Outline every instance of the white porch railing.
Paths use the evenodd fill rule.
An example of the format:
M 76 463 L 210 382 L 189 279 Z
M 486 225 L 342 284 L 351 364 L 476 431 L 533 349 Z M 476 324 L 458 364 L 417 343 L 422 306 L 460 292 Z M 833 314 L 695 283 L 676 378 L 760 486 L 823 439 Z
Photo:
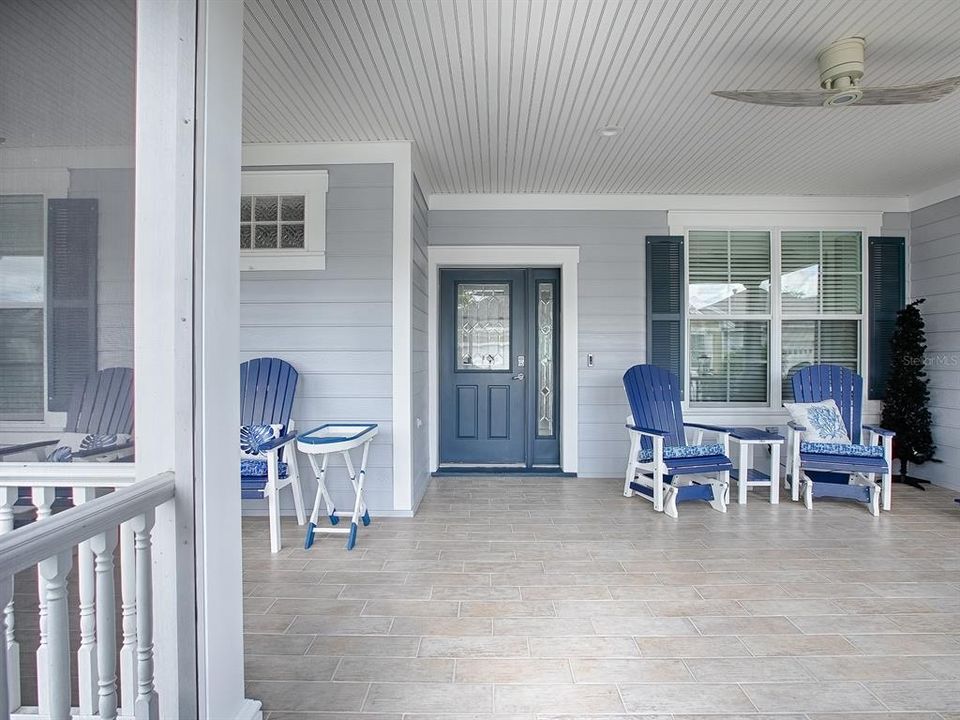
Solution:
M 132 464 L 72 464 L 68 470 L 61 464 L 28 464 L 0 463 L 0 606 L 4 606 L 5 642 L 0 650 L 0 720 L 35 718 L 66 720 L 71 717 L 158 719 L 157 691 L 154 686 L 151 537 L 155 508 L 174 498 L 174 475 L 168 472 L 134 484 Z M 36 706 L 21 706 L 21 653 L 15 623 L 13 597 L 14 575 L 37 566 L 39 607 L 38 648 L 36 655 Z M 78 706 L 73 705 L 67 583 L 76 550 L 80 640 L 76 655 Z M 17 487 L 30 487 L 39 521 L 13 530 Z M 120 546 L 121 643 L 118 654 L 115 575 L 115 549 Z M 50 516 L 57 488 L 72 487 L 74 507 Z M 97 489 L 111 488 L 116 491 L 96 498 Z

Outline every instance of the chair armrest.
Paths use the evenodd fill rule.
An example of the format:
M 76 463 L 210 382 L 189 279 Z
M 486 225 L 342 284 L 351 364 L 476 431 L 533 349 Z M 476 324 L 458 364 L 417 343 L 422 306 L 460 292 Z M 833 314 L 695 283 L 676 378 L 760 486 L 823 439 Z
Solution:
M 788 421 L 787 426 L 792 430 L 798 432 L 802 432 L 807 431 L 805 427 L 794 421 Z
M 670 434 L 667 432 L 638 426 L 630 424 L 626 424 L 625 427 L 629 430 L 654 437 L 666 437 Z
M 689 422 L 683 423 L 684 427 L 689 427 L 701 429 L 722 434 L 730 435 L 730 428 L 706 424 Z
M 883 428 L 879 426 L 871 425 L 862 425 L 863 429 L 874 433 L 882 437 L 895 437 L 896 433 L 893 431 Z
M 92 448 L 85 450 L 79 450 L 71 454 L 74 459 L 84 459 L 120 451 L 134 447 L 134 443 L 131 439 L 129 442 Z
M 297 434 L 294 432 L 288 432 L 260 446 L 259 449 L 262 452 L 270 451 L 283 446 L 297 439 Z
M 20 453 L 45 447 L 57 444 L 60 439 L 54 439 L 52 440 L 39 441 L 13 446 L 11 446 L 0 449 L 0 457 L 7 455 Z

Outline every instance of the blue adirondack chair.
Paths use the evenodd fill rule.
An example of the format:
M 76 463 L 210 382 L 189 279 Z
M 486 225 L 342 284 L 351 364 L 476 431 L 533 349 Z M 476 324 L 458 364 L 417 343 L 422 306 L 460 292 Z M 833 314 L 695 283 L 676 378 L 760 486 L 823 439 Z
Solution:
M 277 358 L 264 357 L 246 361 L 240 365 L 241 428 L 254 426 L 282 425 L 280 436 L 257 447 L 262 459 L 241 460 L 241 497 L 245 499 L 266 499 L 268 504 L 271 552 L 278 552 L 282 546 L 280 522 L 279 491 L 288 486 L 292 488 L 296 514 L 300 526 L 306 521 L 295 447 L 296 435 L 291 415 L 299 374 L 290 364 Z
M 62 433 L 83 435 L 86 442 L 78 448 L 72 448 L 67 452 L 58 452 L 66 437 L 62 436 L 0 449 L 0 458 L 31 453 L 37 461 L 64 462 L 82 460 L 95 460 L 100 461 L 122 459 L 133 454 L 133 443 L 132 436 L 134 419 L 133 402 L 133 370 L 129 368 L 115 367 L 101 370 L 89 376 L 75 388 L 68 408 L 66 424 Z M 118 436 L 126 436 L 131 438 L 118 440 Z
M 807 509 L 812 508 L 813 497 L 848 498 L 868 504 L 872 514 L 879 515 L 881 501 L 884 510 L 891 510 L 892 460 L 892 443 L 895 433 L 877 426 L 862 424 L 863 380 L 861 376 L 842 366 L 823 364 L 802 368 L 792 376 L 792 386 L 796 402 L 809 403 L 833 399 L 837 404 L 852 445 L 837 445 L 805 442 L 801 437 L 806 428 L 793 421 L 789 422 L 790 468 L 791 491 L 794 501 L 798 500 L 801 482 L 804 486 L 804 499 Z M 882 487 L 876 484 L 876 475 L 882 476 Z M 866 443 L 860 444 L 865 435 Z
M 732 463 L 728 456 L 729 434 L 725 428 L 683 421 L 678 377 L 667 370 L 651 365 L 635 365 L 624 374 L 623 381 L 632 414 L 627 420 L 630 444 L 624 488 L 624 497 L 639 495 L 653 502 L 655 510 L 665 512 L 669 517 L 678 518 L 677 503 L 690 500 L 706 500 L 716 511 L 725 512 Z M 703 431 L 715 433 L 719 442 L 703 444 Z M 694 428 L 695 444 L 687 444 L 686 428 Z M 712 475 L 708 480 L 684 477 Z

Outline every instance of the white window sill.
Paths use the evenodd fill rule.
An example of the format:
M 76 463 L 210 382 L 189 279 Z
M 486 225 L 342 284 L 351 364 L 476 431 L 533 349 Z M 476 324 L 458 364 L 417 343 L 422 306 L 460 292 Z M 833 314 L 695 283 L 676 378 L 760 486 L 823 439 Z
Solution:
M 247 252 L 241 251 L 240 260 L 240 271 L 309 270 L 325 270 L 325 252 L 300 252 L 286 251 L 281 253 Z

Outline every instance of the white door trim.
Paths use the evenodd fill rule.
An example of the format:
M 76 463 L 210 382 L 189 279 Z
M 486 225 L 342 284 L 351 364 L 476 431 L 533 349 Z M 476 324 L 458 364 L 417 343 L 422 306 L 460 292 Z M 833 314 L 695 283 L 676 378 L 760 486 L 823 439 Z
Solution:
M 561 343 L 561 470 L 576 474 L 578 467 L 578 281 L 579 246 L 428 246 L 428 345 L 430 469 L 436 472 L 439 462 L 439 365 L 438 352 L 439 330 L 439 269 L 446 267 L 558 267 L 561 271 L 561 298 L 560 321 Z

